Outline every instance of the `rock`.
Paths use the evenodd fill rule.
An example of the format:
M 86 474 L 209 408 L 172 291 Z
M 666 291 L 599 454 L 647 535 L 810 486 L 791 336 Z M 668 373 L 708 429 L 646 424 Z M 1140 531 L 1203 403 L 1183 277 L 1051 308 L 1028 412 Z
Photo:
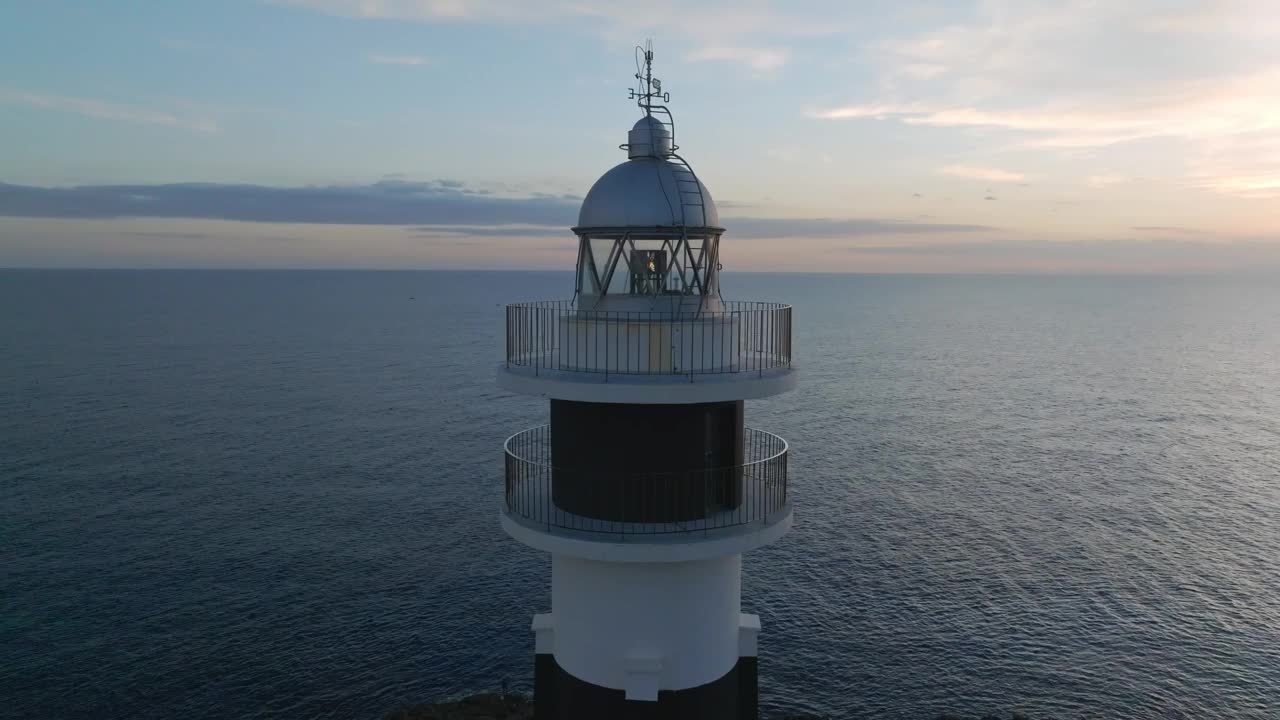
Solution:
M 397 708 L 386 715 L 386 720 L 533 720 L 533 704 L 530 698 L 517 694 L 488 693 L 466 697 L 456 702 L 412 705 Z M 936 720 L 1006 720 L 1031 720 L 1020 712 L 1007 716 L 988 714 L 980 716 L 945 714 L 936 716 Z M 829 720 L 816 715 L 777 715 L 773 720 Z
M 533 705 L 531 700 L 518 694 L 503 695 L 490 693 L 470 696 L 456 702 L 412 705 L 397 708 L 386 715 L 386 720 L 533 720 Z

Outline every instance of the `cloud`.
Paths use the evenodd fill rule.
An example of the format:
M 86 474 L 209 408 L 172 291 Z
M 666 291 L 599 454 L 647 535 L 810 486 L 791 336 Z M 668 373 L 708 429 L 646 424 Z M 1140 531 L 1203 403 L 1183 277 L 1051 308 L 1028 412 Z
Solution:
M 1096 188 L 1102 188 L 1127 182 L 1131 179 L 1126 176 L 1113 174 L 1102 174 L 1098 175 L 1090 175 L 1085 181 L 1088 186 Z
M 212 241 L 217 242 L 223 240 L 223 236 L 210 232 L 197 232 L 171 230 L 167 231 L 122 231 L 114 233 L 117 237 L 147 240 L 160 240 L 164 241 L 177 240 L 194 240 L 204 242 Z M 301 236 L 247 234 L 241 233 L 239 237 L 244 240 L 259 242 L 297 242 L 306 240 Z
M 741 217 L 724 220 L 728 236 L 738 238 L 786 238 L 790 237 L 823 238 L 909 234 L 969 233 L 996 231 L 993 227 L 968 224 L 927 223 L 867 218 L 835 219 L 825 218 L 774 218 Z
M 568 19 L 592 20 L 607 25 L 611 31 L 624 29 L 630 32 L 659 29 L 665 34 L 679 33 L 705 39 L 707 29 L 712 28 L 718 37 L 760 34 L 812 36 L 835 34 L 856 25 L 863 15 L 859 8 L 847 8 L 840 5 L 805 9 L 782 4 L 742 3 L 735 0 L 705 0 L 699 3 L 690 3 L 679 0 L 648 0 L 641 12 L 632 4 L 603 0 L 542 0 L 536 3 L 525 0 L 268 0 L 274 3 L 342 17 L 427 22 L 454 21 L 492 22 L 556 22 Z
M 189 232 L 171 232 L 149 231 L 129 231 L 116 234 L 127 237 L 141 238 L 164 239 L 209 240 L 215 237 L 211 233 Z
M 534 20 L 540 13 L 535 4 L 513 0 L 269 0 L 276 4 L 300 7 L 331 15 L 375 19 L 396 19 L 420 21 L 451 19 L 513 20 Z
M 949 128 L 983 127 L 1009 130 L 1027 134 L 1022 143 L 1026 147 L 1057 148 L 1094 148 L 1153 138 L 1206 139 L 1260 131 L 1280 131 L 1280 111 L 1274 98 L 1280 93 L 1280 66 L 1236 79 L 1225 85 L 1218 83 L 1187 83 L 1176 89 L 1136 91 L 1130 99 L 1112 106 L 1086 104 L 1079 101 L 1047 101 L 1041 105 L 994 109 L 931 102 L 854 104 L 809 112 L 812 117 L 823 119 L 871 118 L 896 120 L 908 124 Z
M 963 165 L 949 165 L 941 168 L 937 171 L 942 174 L 996 182 L 1020 182 L 1026 179 L 1025 175 L 1018 173 L 990 167 Z
M 1161 141 L 1163 163 L 1183 163 L 1182 184 L 1244 197 L 1280 197 L 1280 100 L 1280 42 L 1280 14 L 1268 0 L 1228 0 L 1181 5 L 1155 0 L 1105 4 L 1088 0 L 989 0 L 975 5 L 971 14 L 941 26 L 891 37 L 873 44 L 867 55 L 879 82 L 865 85 L 873 90 L 855 101 L 818 106 L 807 113 L 819 119 L 876 119 L 908 125 L 966 131 L 967 142 L 987 140 L 1000 149 L 1101 152 L 1128 143 Z
M 208 118 L 187 116 L 137 105 L 111 102 L 96 99 L 0 88 L 0 104 L 31 107 L 72 113 L 92 118 L 171 127 L 206 133 L 215 133 L 219 131 L 218 123 Z
M 1215 138 L 1202 144 L 1187 162 L 1189 182 L 1197 186 L 1219 192 L 1247 198 L 1280 198 L 1280 132 L 1259 131 Z M 1276 114 L 1280 116 L 1280 100 L 1277 100 Z
M 1178 226 L 1171 226 L 1154 225 L 1150 226 L 1133 226 L 1129 229 L 1142 232 L 1169 233 L 1173 233 L 1187 235 L 1202 235 L 1209 234 L 1202 230 Z
M 994 227 L 966 224 L 928 223 L 862 218 L 845 219 L 732 217 L 724 219 L 728 237 L 746 239 L 800 238 L 846 238 L 864 236 L 948 234 L 997 231 Z M 464 226 L 430 225 L 416 228 L 416 232 L 425 235 L 451 235 L 489 237 L 554 237 L 571 235 L 567 226 L 502 225 Z
M 430 64 L 430 60 L 424 56 L 416 55 L 403 55 L 372 53 L 367 56 L 367 60 L 371 63 L 385 65 L 412 66 L 421 66 Z
M 1280 18 L 1277 18 L 1273 0 L 1211 0 L 1182 7 L 1177 11 L 1148 18 L 1143 24 L 1144 29 L 1156 32 L 1178 35 L 1229 34 L 1253 38 L 1267 38 L 1280 36 Z
M 927 80 L 944 74 L 948 72 L 948 68 L 942 65 L 926 63 L 906 63 L 898 68 L 898 73 L 907 77 L 919 80 Z
M 740 47 L 718 45 L 701 48 L 687 55 L 686 60 L 695 62 L 713 60 L 738 62 L 746 65 L 758 72 L 767 72 L 775 70 L 786 64 L 789 58 L 789 53 L 786 49 L 770 48 Z
M 568 237 L 582 199 L 569 195 L 531 194 L 515 197 L 489 194 L 450 180 L 416 181 L 386 180 L 367 185 L 288 187 L 211 184 L 121 185 L 50 188 L 0 184 L 0 216 L 75 219 L 151 218 L 217 219 L 249 222 L 413 226 L 416 235 L 504 237 Z M 725 219 L 729 235 L 738 238 L 827 238 L 886 235 L 968 233 L 996 230 L 982 225 L 914 222 L 871 218 L 779 218 L 739 217 Z
M 501 197 L 460 186 L 452 181 L 417 182 L 388 180 L 368 185 L 289 187 L 211 184 L 119 185 L 48 188 L 0 184 L 0 216 L 62 218 L 109 218 L 144 217 L 197 218 L 265 222 L 410 225 L 432 224 L 485 225 L 512 223 L 569 226 L 576 217 L 580 201 L 562 196 L 524 197 Z
M 611 43 L 624 42 L 648 35 L 660 37 L 663 42 L 693 48 L 684 56 L 691 61 L 719 60 L 740 63 L 758 73 L 772 72 L 786 65 L 791 49 L 779 45 L 779 41 L 833 35 L 856 28 L 866 19 L 861 8 L 841 4 L 804 8 L 781 3 L 741 2 L 734 0 L 703 0 L 695 4 L 678 0 L 647 0 L 640 10 L 633 4 L 604 0 L 369 0 L 267 0 L 278 4 L 340 17 L 431 23 L 451 22 L 545 24 L 561 26 L 573 22 L 605 38 Z M 721 44 L 705 47 L 709 31 Z M 768 47 L 756 44 L 766 35 L 770 40 Z
M 572 237 L 572 233 L 568 226 L 564 225 L 547 226 L 525 225 L 426 225 L 415 228 L 414 232 L 419 235 L 437 237 L 457 236 L 463 237 Z

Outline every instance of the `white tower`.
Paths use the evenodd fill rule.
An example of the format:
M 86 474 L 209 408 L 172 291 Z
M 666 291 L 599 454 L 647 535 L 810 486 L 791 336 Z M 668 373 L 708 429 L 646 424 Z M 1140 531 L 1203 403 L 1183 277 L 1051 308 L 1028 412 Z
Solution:
M 497 372 L 501 388 L 550 399 L 550 423 L 515 434 L 507 440 L 502 527 L 517 541 L 552 554 L 551 612 L 534 616 L 536 717 L 563 720 L 618 718 L 756 719 L 758 616 L 741 613 L 741 554 L 781 538 L 793 521 L 787 483 L 788 445 L 777 435 L 744 427 L 744 400 L 784 393 L 796 384 L 791 364 L 791 306 L 776 303 L 723 301 L 718 286 L 721 228 L 711 196 L 676 150 L 674 126 L 660 82 L 651 76 L 652 51 L 640 48 L 637 97 L 644 114 L 623 145 L 630 159 L 605 173 L 588 192 L 579 214 L 576 291 L 573 300 L 514 304 L 506 308 L 506 359 Z

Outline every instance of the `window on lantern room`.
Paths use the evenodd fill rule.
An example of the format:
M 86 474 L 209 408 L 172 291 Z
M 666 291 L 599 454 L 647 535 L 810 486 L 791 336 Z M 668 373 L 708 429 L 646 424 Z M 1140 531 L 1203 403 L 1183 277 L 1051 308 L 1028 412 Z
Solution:
M 598 283 L 605 283 L 607 279 L 608 261 L 615 242 L 611 239 L 591 238 L 583 238 L 581 248 L 578 269 L 580 291 L 586 294 L 597 295 L 604 293 L 604 288 L 600 287 Z
M 631 294 L 647 295 L 666 294 L 668 290 L 668 261 L 666 251 L 660 249 L 654 250 L 638 249 L 632 251 L 630 265 L 630 290 Z
M 707 281 L 706 268 L 706 258 L 702 256 L 704 242 L 703 238 L 688 238 L 689 254 L 691 260 L 687 263 L 686 276 L 690 284 L 694 284 L 694 276 L 696 271 L 698 285 L 701 287 L 701 291 L 706 294 Z
M 643 238 L 584 238 L 578 270 L 580 291 L 586 294 L 599 295 L 603 294 L 662 295 L 707 294 L 714 285 L 714 280 L 707 275 L 712 258 L 702 254 L 706 241 L 701 238 L 689 238 L 687 251 L 679 239 Z

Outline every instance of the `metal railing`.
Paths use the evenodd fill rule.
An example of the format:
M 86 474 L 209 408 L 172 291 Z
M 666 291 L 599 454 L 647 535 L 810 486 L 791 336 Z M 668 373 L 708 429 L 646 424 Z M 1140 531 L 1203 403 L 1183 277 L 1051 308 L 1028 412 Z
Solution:
M 706 532 L 755 523 L 764 524 L 787 506 L 787 477 L 788 443 L 778 435 L 745 427 L 743 463 L 734 466 L 682 471 L 645 473 L 600 473 L 552 466 L 550 425 L 542 425 L 515 434 L 505 442 L 505 509 L 508 515 L 545 528 L 627 536 Z
M 506 367 L 526 368 L 537 374 L 545 370 L 593 373 L 605 375 L 695 375 L 759 373 L 791 366 L 792 307 L 786 304 L 743 301 L 723 301 L 723 310 L 699 312 L 596 311 L 579 309 L 572 301 L 544 301 L 506 305 Z

